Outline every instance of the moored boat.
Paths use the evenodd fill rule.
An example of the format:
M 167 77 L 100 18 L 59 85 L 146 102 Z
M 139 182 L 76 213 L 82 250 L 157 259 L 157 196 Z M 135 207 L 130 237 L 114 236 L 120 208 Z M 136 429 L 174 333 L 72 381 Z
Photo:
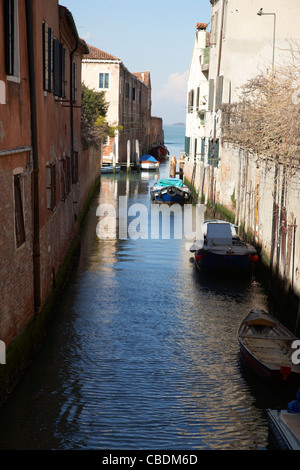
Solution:
M 115 173 L 119 173 L 120 171 L 120 166 L 115 166 L 115 167 L 112 165 L 103 165 L 101 168 L 101 174 L 112 173 L 117 172 Z
M 149 154 L 156 158 L 159 162 L 163 162 L 167 160 L 169 152 L 168 151 L 167 147 L 163 144 L 158 144 L 160 145 L 155 145 L 150 149 Z
M 140 157 L 140 169 L 143 170 L 157 170 L 159 169 L 160 163 L 151 155 L 142 155 L 144 156 Z
M 253 309 L 240 324 L 237 335 L 242 359 L 250 366 L 253 371 L 266 380 L 270 382 L 289 382 L 295 379 L 300 380 L 300 365 L 293 363 L 292 357 L 294 350 L 292 346 L 293 342 L 297 340 L 296 336 L 285 327 L 276 319 L 264 311 L 257 309 Z
M 268 425 L 270 433 L 275 441 L 275 446 L 280 450 L 300 450 L 300 413 L 292 413 L 288 410 L 274 410 L 268 409 L 267 412 Z
M 169 203 L 167 204 L 177 203 L 182 204 L 191 201 L 191 192 L 183 182 L 181 179 L 173 178 L 159 179 L 150 190 L 151 198 L 154 201 L 160 203 Z
M 203 223 L 202 228 L 202 238 L 194 242 L 189 250 L 195 254 L 195 260 L 199 268 L 226 271 L 245 270 L 249 270 L 252 266 L 254 262 L 258 261 L 258 257 L 256 249 L 251 245 L 241 240 L 236 233 L 234 225 L 226 221 L 218 220 L 208 220 Z

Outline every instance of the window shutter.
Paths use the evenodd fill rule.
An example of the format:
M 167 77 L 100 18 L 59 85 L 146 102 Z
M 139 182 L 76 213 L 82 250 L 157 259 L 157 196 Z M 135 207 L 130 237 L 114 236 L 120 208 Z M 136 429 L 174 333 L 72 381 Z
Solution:
M 53 32 L 52 28 L 48 28 L 48 90 L 49 92 L 53 92 Z
M 62 87 L 63 79 L 63 45 L 56 39 L 55 38 L 53 42 L 54 70 L 54 94 L 61 97 L 62 95 L 63 85 Z
M 205 151 L 205 138 L 202 138 L 201 141 L 201 161 L 204 161 Z
M 5 0 L 4 3 L 4 23 L 5 31 L 4 29 L 5 41 L 5 63 L 6 71 L 7 75 L 14 75 L 14 43 L 15 39 L 14 32 L 14 0 Z
M 66 50 L 63 46 L 61 50 L 62 54 L 62 97 L 66 98 Z
M 216 88 L 216 101 L 215 103 L 216 109 L 217 111 L 220 107 L 222 103 L 223 91 L 223 84 L 224 78 L 223 76 L 219 76 L 217 77 Z
M 213 111 L 213 107 L 214 91 L 214 79 L 210 79 L 209 82 L 209 94 L 208 105 L 208 109 L 209 111 Z
M 48 90 L 48 78 L 49 80 L 48 73 L 49 63 L 48 48 L 49 44 L 48 43 L 48 25 L 44 21 L 43 26 L 43 74 L 44 84 L 43 86 L 46 91 Z
M 185 151 L 186 155 L 189 155 L 190 149 L 190 137 L 185 136 Z

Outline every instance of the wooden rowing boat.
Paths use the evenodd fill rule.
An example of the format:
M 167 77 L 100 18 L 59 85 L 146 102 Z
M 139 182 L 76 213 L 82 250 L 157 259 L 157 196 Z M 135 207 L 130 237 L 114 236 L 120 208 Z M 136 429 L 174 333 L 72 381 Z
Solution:
M 238 331 L 238 339 L 240 347 L 241 356 L 246 362 L 258 375 L 271 382 L 289 382 L 294 379 L 300 380 L 300 365 L 293 364 L 292 357 L 293 351 L 292 344 L 297 338 L 277 320 L 262 310 L 253 309 L 242 322 Z

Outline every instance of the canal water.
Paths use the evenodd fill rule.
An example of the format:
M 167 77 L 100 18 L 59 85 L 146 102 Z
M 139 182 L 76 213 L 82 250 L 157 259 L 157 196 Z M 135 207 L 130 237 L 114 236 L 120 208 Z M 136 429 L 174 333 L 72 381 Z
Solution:
M 214 450 L 253 450 L 269 448 L 266 408 L 283 406 L 294 397 L 271 388 L 257 380 L 240 362 L 236 332 L 241 321 L 252 307 L 268 308 L 267 296 L 255 273 L 246 277 L 228 278 L 205 275 L 197 270 L 184 238 L 152 238 L 145 222 L 145 209 L 150 212 L 150 188 L 158 175 L 146 172 L 132 172 L 129 176 L 124 172 L 117 175 L 103 175 L 100 192 L 91 203 L 82 239 L 80 261 L 71 278 L 40 353 L 5 406 L 0 412 L 0 449 L 38 449 L 89 450 L 99 449 Z M 140 238 L 114 236 L 113 208 L 118 206 L 120 196 L 126 197 L 128 208 L 140 209 Z M 179 157 L 184 145 L 184 127 L 172 126 L 166 128 L 165 141 L 171 153 Z M 107 239 L 99 238 L 99 209 L 104 206 L 113 209 L 106 223 L 111 230 Z M 168 176 L 169 167 L 167 163 L 161 165 L 160 176 Z M 137 230 L 137 215 L 126 222 L 134 221 Z

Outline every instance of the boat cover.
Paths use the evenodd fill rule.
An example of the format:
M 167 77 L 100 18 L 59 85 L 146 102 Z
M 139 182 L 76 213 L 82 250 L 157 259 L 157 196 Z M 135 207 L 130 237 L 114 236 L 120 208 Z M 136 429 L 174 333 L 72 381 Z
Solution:
M 222 224 L 223 223 L 209 223 L 207 227 L 207 239 L 214 244 L 224 245 L 228 245 L 232 244 L 232 236 L 230 224 L 226 223 Z
M 174 186 L 179 188 L 183 186 L 183 184 L 182 180 L 175 178 L 168 178 L 166 179 L 162 179 L 157 182 L 157 185 L 165 187 L 168 186 Z
M 144 156 L 140 157 L 140 160 L 141 162 L 146 161 L 150 161 L 156 163 L 157 163 L 157 160 L 151 155 L 142 155 Z

